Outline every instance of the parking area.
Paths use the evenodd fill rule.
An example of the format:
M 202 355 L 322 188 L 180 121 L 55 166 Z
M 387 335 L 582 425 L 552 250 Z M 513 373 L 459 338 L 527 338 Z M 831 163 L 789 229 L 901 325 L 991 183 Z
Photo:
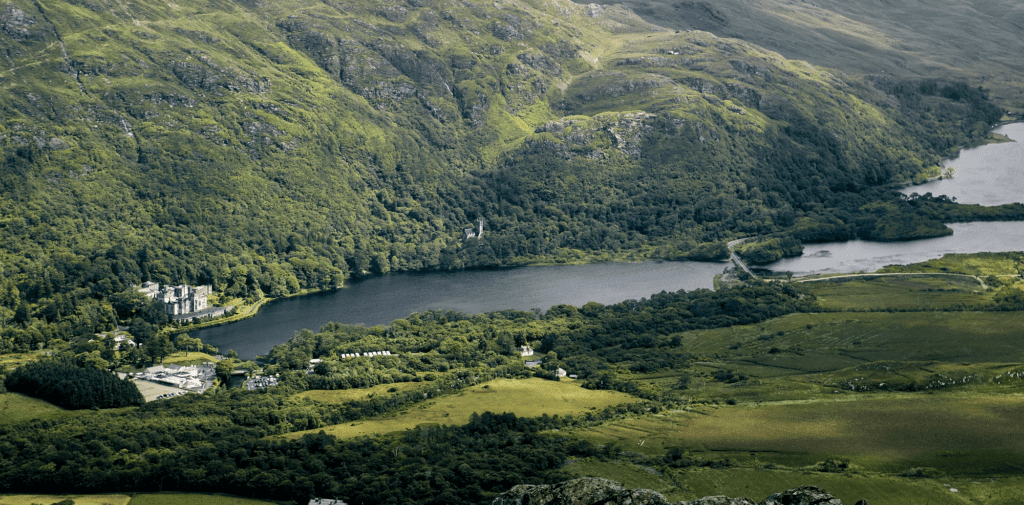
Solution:
M 188 391 L 144 380 L 135 379 L 134 381 L 140 392 L 144 397 L 147 402 L 187 393 Z M 170 396 L 163 396 L 165 395 L 172 395 Z

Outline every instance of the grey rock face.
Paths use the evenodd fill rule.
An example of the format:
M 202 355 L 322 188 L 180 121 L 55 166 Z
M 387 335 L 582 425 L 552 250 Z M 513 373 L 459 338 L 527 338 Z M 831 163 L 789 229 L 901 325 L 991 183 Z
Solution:
M 803 487 L 794 488 L 781 493 L 774 494 L 765 499 L 760 505 L 841 505 L 841 501 L 822 489 L 814 486 L 801 486 Z
M 649 490 L 631 491 L 610 480 L 601 478 L 580 478 L 552 485 L 519 485 L 496 498 L 491 504 L 496 505 L 659 505 L 670 505 L 663 494 Z
M 710 496 L 691 501 L 678 502 L 674 505 L 755 505 L 755 502 L 746 498 L 731 498 L 724 496 Z
M 840 500 L 824 490 L 814 486 L 804 486 L 771 495 L 759 504 L 747 498 L 732 498 L 724 496 L 710 496 L 691 501 L 669 502 L 664 495 L 655 491 L 643 489 L 630 491 L 614 481 L 602 478 L 586 477 L 551 485 L 519 485 L 500 495 L 493 501 L 491 505 L 842 505 Z M 866 500 L 862 500 L 856 505 L 867 505 Z

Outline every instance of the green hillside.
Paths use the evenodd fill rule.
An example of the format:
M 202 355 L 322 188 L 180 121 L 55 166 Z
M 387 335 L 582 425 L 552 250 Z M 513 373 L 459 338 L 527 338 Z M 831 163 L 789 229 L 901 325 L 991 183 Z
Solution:
M 1011 0 L 983 0 L 922 2 L 907 0 L 884 1 L 872 0 L 851 2 L 835 0 L 805 2 L 732 0 L 696 1 L 628 0 L 620 3 L 633 9 L 643 18 L 670 28 L 703 30 L 725 37 L 739 38 L 779 52 L 791 58 L 804 60 L 854 74 L 887 75 L 906 77 L 956 78 L 992 90 L 994 100 L 1004 106 L 1024 113 L 1024 91 L 1020 86 L 1019 76 L 1024 67 L 1019 56 L 1024 50 L 1024 4 Z
M 925 177 L 954 147 L 979 141 L 1001 113 L 980 91 L 957 82 L 849 78 L 748 44 L 702 32 L 680 33 L 648 24 L 627 10 L 551 1 L 468 2 L 414 1 L 408 3 L 259 1 L 132 4 L 111 0 L 11 0 L 0 7 L 0 308 L 1 350 L 25 350 L 143 319 L 158 323 L 129 285 L 144 282 L 210 284 L 224 296 L 253 299 L 341 285 L 349 276 L 399 271 L 635 257 L 713 258 L 724 249 L 712 245 L 737 236 L 780 232 L 806 241 L 865 237 L 890 241 L 949 233 L 941 221 L 1021 217 L 1024 206 L 980 210 L 939 202 L 904 202 L 884 186 Z M 484 236 L 467 240 L 463 231 L 483 219 Z

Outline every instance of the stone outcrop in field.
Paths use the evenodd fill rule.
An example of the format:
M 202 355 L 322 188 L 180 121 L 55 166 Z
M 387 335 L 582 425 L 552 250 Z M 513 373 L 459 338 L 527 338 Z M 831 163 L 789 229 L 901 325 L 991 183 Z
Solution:
M 723 496 L 710 496 L 691 501 L 670 502 L 662 493 L 646 489 L 630 490 L 615 482 L 604 478 L 586 477 L 548 485 L 519 485 L 500 495 L 493 501 L 492 505 L 680 505 L 841 505 L 841 501 L 826 491 L 814 486 L 802 486 L 771 495 L 759 504 L 747 498 L 731 498 Z M 856 505 L 867 504 L 866 500 L 862 500 Z

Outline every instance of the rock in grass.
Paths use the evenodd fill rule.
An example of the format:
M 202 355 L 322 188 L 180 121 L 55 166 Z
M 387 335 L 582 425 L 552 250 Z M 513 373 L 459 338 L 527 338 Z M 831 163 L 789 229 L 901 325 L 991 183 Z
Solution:
M 674 505 L 755 505 L 755 502 L 746 498 L 731 498 L 724 496 L 710 496 L 691 501 L 678 502 Z
M 731 498 L 724 496 L 710 496 L 691 501 L 669 502 L 664 495 L 655 491 L 643 489 L 630 490 L 615 482 L 608 479 L 592 477 L 586 477 L 549 485 L 519 485 L 500 495 L 493 501 L 491 505 L 756 505 L 753 501 L 746 498 Z M 758 505 L 841 505 L 841 501 L 823 489 L 813 486 L 804 486 L 771 495 Z M 865 499 L 857 503 L 867 505 Z
M 791 489 L 781 493 L 774 494 L 765 499 L 760 505 L 841 505 L 841 501 L 822 489 L 815 486 L 803 486 Z
M 591 505 L 599 503 L 603 505 L 670 505 L 665 496 L 655 491 L 647 490 L 628 490 L 616 482 L 602 478 L 586 477 L 549 485 L 519 485 L 500 495 L 493 501 L 492 505 Z

